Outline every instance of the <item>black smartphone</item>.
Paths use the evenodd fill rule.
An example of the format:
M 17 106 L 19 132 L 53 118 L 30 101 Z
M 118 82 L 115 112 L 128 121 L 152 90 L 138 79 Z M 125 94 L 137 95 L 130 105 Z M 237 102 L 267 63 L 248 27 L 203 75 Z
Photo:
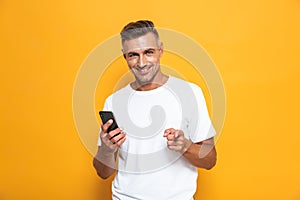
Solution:
M 109 111 L 100 111 L 99 114 L 101 118 L 103 124 L 104 124 L 110 119 L 114 120 L 113 121 L 113 122 L 109 127 L 107 131 L 108 134 L 111 131 L 116 129 L 117 127 L 118 129 L 118 126 L 115 118 L 113 114 L 113 112 Z

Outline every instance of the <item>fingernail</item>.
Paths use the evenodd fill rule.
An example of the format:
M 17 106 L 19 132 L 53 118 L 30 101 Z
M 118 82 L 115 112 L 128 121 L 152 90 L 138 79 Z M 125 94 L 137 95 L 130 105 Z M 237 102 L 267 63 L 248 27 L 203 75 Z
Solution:
M 114 121 L 111 119 L 109 119 L 108 122 L 111 123 Z

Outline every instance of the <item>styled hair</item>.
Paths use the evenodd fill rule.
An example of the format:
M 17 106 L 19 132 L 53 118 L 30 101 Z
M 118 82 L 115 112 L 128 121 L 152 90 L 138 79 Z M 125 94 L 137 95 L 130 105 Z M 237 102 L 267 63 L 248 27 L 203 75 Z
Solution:
M 153 22 L 148 20 L 138 20 L 140 21 L 132 22 L 131 22 L 125 26 L 122 30 L 120 34 L 121 35 L 122 45 L 123 45 L 126 40 L 129 40 L 137 38 L 146 34 L 150 32 L 153 33 L 157 40 L 158 42 L 159 40 L 159 35 L 155 27 Z

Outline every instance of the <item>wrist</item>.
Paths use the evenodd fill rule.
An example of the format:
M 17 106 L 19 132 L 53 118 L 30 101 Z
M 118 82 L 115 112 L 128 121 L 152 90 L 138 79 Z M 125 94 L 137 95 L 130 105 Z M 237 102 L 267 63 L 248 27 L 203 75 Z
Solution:
M 192 144 L 193 144 L 192 141 L 189 140 L 185 138 L 184 143 L 184 145 L 182 151 L 183 154 L 188 153 L 189 150 Z
M 108 147 L 104 145 L 103 146 L 99 146 L 99 153 L 104 156 L 107 157 L 114 156 L 114 152 L 115 153 L 117 149 L 113 149 L 113 150 Z

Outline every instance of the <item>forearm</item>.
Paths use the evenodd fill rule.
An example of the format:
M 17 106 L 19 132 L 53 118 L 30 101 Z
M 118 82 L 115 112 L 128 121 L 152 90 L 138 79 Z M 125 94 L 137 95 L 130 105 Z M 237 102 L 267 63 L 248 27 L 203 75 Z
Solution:
M 201 168 L 207 169 L 208 170 L 214 167 L 216 163 L 216 150 L 214 146 L 214 144 L 204 144 L 200 142 L 201 143 L 193 143 L 190 141 L 186 141 L 188 145 L 188 147 L 184 153 L 183 154 L 183 155 L 190 163 L 196 167 Z
M 94 158 L 93 163 L 95 170 L 96 168 L 97 173 L 101 178 L 105 179 L 109 177 L 115 172 L 116 168 L 116 153 L 108 152 L 103 149 L 104 148 L 99 147 L 98 150 L 97 154 Z

